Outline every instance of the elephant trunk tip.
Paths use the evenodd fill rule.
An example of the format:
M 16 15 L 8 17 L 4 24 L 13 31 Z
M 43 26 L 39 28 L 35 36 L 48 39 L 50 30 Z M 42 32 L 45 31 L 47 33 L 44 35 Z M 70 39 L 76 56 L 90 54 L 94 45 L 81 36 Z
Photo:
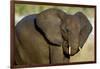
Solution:
M 80 49 L 74 49 L 76 50 L 71 49 L 71 53 L 68 55 L 72 56 L 76 54 L 79 50 Z

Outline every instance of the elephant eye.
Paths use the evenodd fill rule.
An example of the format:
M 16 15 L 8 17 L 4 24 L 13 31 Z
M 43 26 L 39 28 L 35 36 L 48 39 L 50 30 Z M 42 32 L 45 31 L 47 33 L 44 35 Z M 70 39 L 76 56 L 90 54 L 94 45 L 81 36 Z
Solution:
M 62 31 L 66 33 L 67 31 L 68 33 L 68 30 L 66 26 L 64 25 L 63 24 L 61 28 L 62 30 Z
M 69 30 L 66 28 L 63 29 L 64 32 L 68 32 Z

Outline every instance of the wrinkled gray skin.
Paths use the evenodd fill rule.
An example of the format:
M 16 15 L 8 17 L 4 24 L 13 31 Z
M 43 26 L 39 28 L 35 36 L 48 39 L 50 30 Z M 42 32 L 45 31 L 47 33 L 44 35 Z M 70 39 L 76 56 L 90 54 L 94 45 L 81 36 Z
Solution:
M 24 18 L 16 25 L 15 30 L 15 49 L 16 47 L 15 52 L 16 52 L 15 57 L 15 64 L 18 65 L 23 65 L 30 64 L 28 65 L 34 64 L 32 65 L 37 64 L 48 64 L 50 63 L 49 58 L 49 45 L 46 41 L 43 35 L 41 35 L 41 34 L 37 29 L 35 23 L 36 15 L 30 15 L 28 16 L 27 16 Z
M 79 51 L 79 45 L 82 48 L 88 37 L 92 29 L 92 27 L 89 21 L 86 16 L 83 13 L 79 12 L 75 13 L 77 14 L 71 15 L 67 14 L 64 12 L 60 10 L 55 8 L 50 8 L 52 9 L 48 9 L 36 15 L 30 15 L 24 18 L 16 25 L 15 32 L 15 42 L 16 54 L 15 59 L 16 59 L 15 63 L 18 64 L 55 64 L 64 63 L 68 63 L 70 58 L 69 57 L 69 56 L 73 56 L 75 54 Z M 71 47 L 71 53 L 69 54 L 68 46 L 69 47 Z

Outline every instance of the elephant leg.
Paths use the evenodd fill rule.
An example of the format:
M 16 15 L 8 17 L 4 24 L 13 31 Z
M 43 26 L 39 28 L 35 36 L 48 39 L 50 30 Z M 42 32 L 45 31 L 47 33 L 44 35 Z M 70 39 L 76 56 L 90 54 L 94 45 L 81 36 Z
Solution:
M 62 46 L 58 46 L 50 45 L 50 62 L 51 64 L 55 64 L 64 63 L 64 58 Z
M 80 35 L 80 47 L 82 48 L 87 39 L 89 35 L 92 30 L 92 27 L 90 23 L 87 24 L 89 25 L 83 26 L 85 27 L 81 30 Z
M 18 49 L 21 49 L 18 47 L 21 47 L 21 45 L 15 33 L 15 47 L 14 48 L 15 52 L 14 50 L 15 54 L 15 64 L 18 65 L 19 65 L 23 64 L 22 59 L 21 60 L 20 55 Z

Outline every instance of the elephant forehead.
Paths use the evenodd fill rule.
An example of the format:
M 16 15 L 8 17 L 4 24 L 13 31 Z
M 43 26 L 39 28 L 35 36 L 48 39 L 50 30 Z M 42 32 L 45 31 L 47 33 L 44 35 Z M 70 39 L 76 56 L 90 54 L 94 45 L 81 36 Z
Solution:
M 66 24 L 69 29 L 80 29 L 80 20 L 75 16 L 69 16 L 66 21 Z

